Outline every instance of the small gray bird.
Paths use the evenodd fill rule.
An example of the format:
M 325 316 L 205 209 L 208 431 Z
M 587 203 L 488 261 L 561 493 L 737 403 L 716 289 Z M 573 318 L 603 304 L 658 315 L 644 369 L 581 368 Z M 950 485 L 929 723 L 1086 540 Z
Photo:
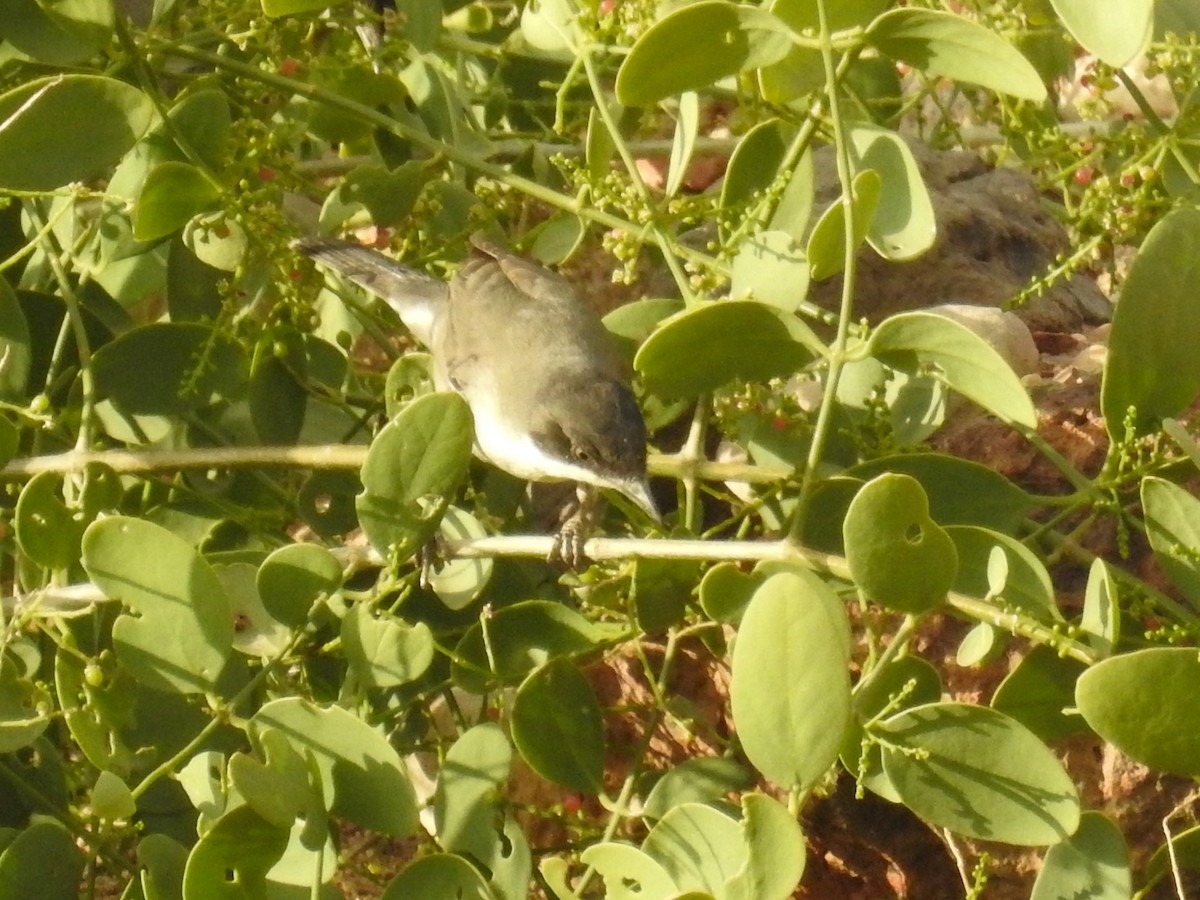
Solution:
M 297 241 L 295 248 L 388 302 L 408 328 L 432 352 L 435 387 L 460 393 L 473 413 L 477 455 L 511 474 L 532 481 L 567 481 L 619 491 L 657 522 L 661 518 L 649 491 L 646 474 L 646 428 L 630 386 L 629 374 L 599 317 L 561 276 L 505 250 L 478 234 L 471 237 L 473 252 L 448 284 L 404 266 L 370 248 L 346 241 L 318 238 Z M 585 498 L 580 521 L 566 524 L 555 551 L 570 563 L 578 561 L 583 523 L 590 503 Z

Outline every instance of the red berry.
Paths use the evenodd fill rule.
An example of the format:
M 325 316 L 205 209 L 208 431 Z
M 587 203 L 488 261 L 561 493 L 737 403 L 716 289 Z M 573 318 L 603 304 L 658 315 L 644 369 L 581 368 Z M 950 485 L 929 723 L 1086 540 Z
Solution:
M 1083 166 L 1075 171 L 1074 178 L 1077 183 L 1082 186 L 1086 186 L 1090 183 L 1094 176 L 1094 169 L 1089 166 Z
M 280 74 L 287 76 L 295 74 L 299 67 L 298 61 L 291 57 L 286 57 L 280 64 L 278 70 Z

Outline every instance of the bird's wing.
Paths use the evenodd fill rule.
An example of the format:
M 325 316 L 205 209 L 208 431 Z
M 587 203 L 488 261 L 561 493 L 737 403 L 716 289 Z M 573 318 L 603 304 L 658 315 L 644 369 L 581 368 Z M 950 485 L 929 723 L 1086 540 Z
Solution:
M 292 243 L 295 249 L 339 273 L 351 281 L 383 299 L 398 315 L 415 337 L 427 346 L 431 344 L 434 322 L 445 306 L 448 290 L 444 282 L 398 263 L 380 252 L 353 242 L 324 238 L 305 238 Z

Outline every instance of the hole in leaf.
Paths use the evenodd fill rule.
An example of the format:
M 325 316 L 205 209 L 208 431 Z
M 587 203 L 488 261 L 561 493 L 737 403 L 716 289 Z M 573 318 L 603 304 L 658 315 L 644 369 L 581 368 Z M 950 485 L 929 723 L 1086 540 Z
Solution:
M 224 872 L 224 880 L 229 884 L 237 883 L 238 879 L 236 870 L 232 868 L 226 868 Z
M 905 538 L 910 544 L 919 544 L 923 533 L 919 524 L 913 523 L 905 529 Z

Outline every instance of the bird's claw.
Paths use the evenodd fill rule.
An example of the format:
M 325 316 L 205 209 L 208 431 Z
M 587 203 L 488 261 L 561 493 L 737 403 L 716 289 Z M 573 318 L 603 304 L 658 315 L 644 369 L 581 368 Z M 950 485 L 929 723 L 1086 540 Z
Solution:
M 591 562 L 584 551 L 588 533 L 587 523 L 572 515 L 563 525 L 555 536 L 551 549 L 547 557 L 547 562 L 554 567 L 578 572 L 586 568 Z
M 421 588 L 429 590 L 432 586 L 432 577 L 443 569 L 446 563 L 445 545 L 440 531 L 437 531 L 416 551 L 415 560 L 419 574 L 419 584 Z

